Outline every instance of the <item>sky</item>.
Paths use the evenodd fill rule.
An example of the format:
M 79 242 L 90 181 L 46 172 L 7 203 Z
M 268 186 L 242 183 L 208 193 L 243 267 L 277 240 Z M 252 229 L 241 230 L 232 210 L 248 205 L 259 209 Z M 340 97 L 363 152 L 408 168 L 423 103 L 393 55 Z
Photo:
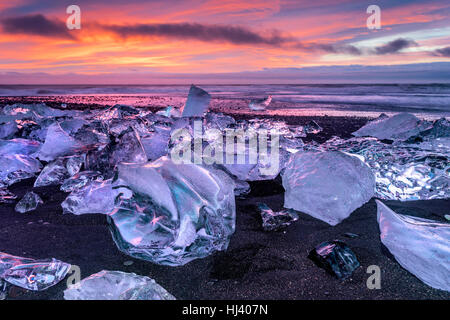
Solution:
M 383 0 L 379 1 L 319 0 L 133 0 L 0 0 L 0 84 L 115 84 L 220 83 L 307 83 L 440 82 L 450 82 L 450 1 Z M 78 5 L 81 10 L 81 29 L 69 30 L 65 24 L 70 15 L 65 12 L 69 5 Z M 377 5 L 381 10 L 381 29 L 371 29 L 367 27 L 369 5 Z

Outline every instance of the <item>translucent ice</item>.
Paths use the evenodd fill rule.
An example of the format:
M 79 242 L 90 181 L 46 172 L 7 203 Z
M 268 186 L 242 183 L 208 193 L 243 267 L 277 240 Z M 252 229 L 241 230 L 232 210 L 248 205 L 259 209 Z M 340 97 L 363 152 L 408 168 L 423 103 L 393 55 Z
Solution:
M 0 203 L 14 203 L 17 198 L 17 196 L 15 195 L 6 188 L 2 187 L 0 187 Z
M 428 128 L 430 124 L 428 122 L 419 120 L 416 116 L 408 113 L 400 113 L 393 116 L 385 118 L 385 117 L 377 119 L 368 123 L 352 134 L 359 137 L 366 136 L 376 137 L 381 140 L 385 139 L 394 140 L 405 140 L 412 136 L 416 135 L 420 132 Z
M 34 177 L 36 173 L 42 169 L 42 164 L 37 160 L 33 157 L 21 154 L 16 154 L 13 153 L 9 154 L 0 154 L 0 185 L 8 186 L 21 180 L 29 178 Z
M 103 176 L 98 172 L 92 171 L 82 171 L 65 180 L 62 184 L 60 188 L 60 190 L 61 190 L 65 192 L 71 192 L 77 189 L 79 189 L 83 187 L 89 183 L 91 181 L 98 180 L 96 181 L 101 181 L 103 180 Z
M 0 155 L 15 154 L 32 155 L 38 151 L 41 145 L 38 141 L 35 141 L 26 139 L 16 138 L 18 139 L 4 140 L 0 140 Z
M 176 108 L 172 106 L 168 106 L 168 107 L 164 109 L 157 112 L 156 113 L 156 114 L 165 116 L 166 117 L 178 118 L 181 117 L 181 111 Z
M 278 231 L 283 229 L 290 225 L 294 221 L 298 220 L 298 215 L 295 211 L 291 209 L 287 209 L 275 212 L 271 209 L 267 205 L 263 203 L 258 203 L 258 207 L 260 211 L 263 222 L 262 226 L 265 231 Z
M 114 189 L 111 180 L 100 181 L 94 180 L 89 182 L 81 188 L 74 189 L 62 203 L 63 213 L 71 213 L 77 215 L 99 213 L 106 214 L 114 210 L 114 202 L 116 197 L 122 192 L 121 189 Z
M 45 142 L 39 151 L 38 158 L 45 161 L 51 161 L 57 158 L 62 156 L 73 155 L 78 152 L 83 151 L 83 147 L 82 143 L 70 136 L 68 132 L 64 131 L 59 123 L 55 123 L 48 127 Z
M 376 195 L 382 199 L 399 200 L 420 200 L 448 198 L 450 195 L 450 163 L 449 154 L 443 145 L 441 150 L 437 148 L 430 149 L 422 144 L 401 143 L 389 144 L 383 143 L 373 138 L 355 138 L 344 140 L 337 138 L 333 138 L 325 143 L 323 147 L 328 150 L 337 150 L 356 155 L 370 167 L 375 175 L 376 179 Z
M 345 279 L 351 276 L 356 269 L 360 266 L 360 264 L 352 250 L 343 242 L 338 240 L 330 241 L 322 243 L 310 252 L 308 257 L 316 263 L 320 267 L 324 268 L 329 273 L 335 276 L 339 279 Z
M 18 131 L 17 125 L 14 120 L 0 125 L 0 139 L 9 139 L 13 137 Z
M 38 205 L 43 203 L 43 202 L 39 195 L 33 192 L 27 192 L 23 198 L 16 204 L 15 209 L 16 212 L 23 213 L 35 210 L 38 206 Z
M 60 282 L 67 274 L 71 267 L 71 265 L 55 259 L 49 260 L 37 260 L 15 256 L 0 252 L 0 278 L 13 285 L 21 287 L 28 290 L 39 291 L 44 290 Z
M 64 180 L 75 174 L 79 171 L 84 160 L 84 156 L 71 156 L 73 157 L 59 158 L 52 162 L 46 165 L 34 183 L 34 187 L 62 184 Z
M 316 134 L 322 131 L 323 129 L 313 120 L 309 121 L 304 127 L 304 131 L 310 134 Z
M 292 155 L 282 175 L 283 185 L 286 191 L 284 207 L 293 209 L 306 213 L 331 225 L 336 225 L 351 214 L 355 210 L 371 199 L 374 194 L 375 186 L 375 178 L 369 167 L 356 157 L 339 152 L 300 151 Z
M 381 234 L 380 237 L 382 242 L 394 256 L 400 265 L 431 287 L 443 290 L 450 291 L 450 224 L 411 216 L 397 214 L 381 202 L 377 200 L 377 217 Z
M 64 291 L 64 299 L 67 300 L 175 300 L 175 298 L 151 278 L 137 275 L 133 273 L 127 273 L 119 271 L 109 271 L 103 270 L 84 279 L 79 283 L 73 286 Z
M 194 259 L 204 257 L 215 251 L 226 249 L 230 238 L 235 229 L 235 215 L 234 182 L 223 175 L 219 178 L 216 174 L 203 167 L 192 164 L 175 164 L 165 156 L 153 162 L 142 164 L 120 164 L 118 184 L 124 187 L 128 187 L 132 192 L 132 197 L 117 197 L 115 210 L 110 214 L 112 235 L 120 250 L 132 256 L 159 264 L 176 266 L 184 264 Z
M 182 117 L 194 117 L 196 116 L 201 117 L 206 112 L 209 107 L 211 97 L 209 93 L 202 89 L 193 85 L 191 85 L 187 100 L 182 113 Z
M 267 98 L 259 99 L 255 99 L 250 101 L 249 106 L 250 109 L 256 111 L 261 111 L 266 109 L 270 104 L 272 100 L 272 96 L 270 94 Z

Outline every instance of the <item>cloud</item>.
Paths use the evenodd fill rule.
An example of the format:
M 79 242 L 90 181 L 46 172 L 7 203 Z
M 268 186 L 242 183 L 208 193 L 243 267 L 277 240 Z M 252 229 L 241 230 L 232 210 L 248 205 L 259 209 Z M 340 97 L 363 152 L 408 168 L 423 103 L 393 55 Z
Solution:
M 435 56 L 446 57 L 450 57 L 450 46 L 444 48 L 438 49 L 432 52 L 433 55 Z
M 35 15 L 31 15 L 7 18 L 0 20 L 0 24 L 2 28 L 5 33 L 16 34 L 36 35 L 40 36 L 58 38 L 75 39 L 69 32 L 64 22 L 57 20 L 51 20 L 40 14 Z
M 280 46 L 293 41 L 291 37 L 282 36 L 280 32 L 276 31 L 272 31 L 269 35 L 264 35 L 243 27 L 224 25 L 207 25 L 196 23 L 169 23 L 165 24 L 147 24 L 125 25 L 117 25 L 103 26 L 104 29 L 111 31 L 124 38 L 132 36 L 158 36 L 182 39 L 193 39 L 203 41 L 226 42 L 240 45 L 244 44 L 259 45 Z
M 403 49 L 415 46 L 419 46 L 418 45 L 415 41 L 409 39 L 399 38 L 398 39 L 391 41 L 384 45 L 375 48 L 374 51 L 375 54 L 380 55 L 391 54 L 396 53 Z

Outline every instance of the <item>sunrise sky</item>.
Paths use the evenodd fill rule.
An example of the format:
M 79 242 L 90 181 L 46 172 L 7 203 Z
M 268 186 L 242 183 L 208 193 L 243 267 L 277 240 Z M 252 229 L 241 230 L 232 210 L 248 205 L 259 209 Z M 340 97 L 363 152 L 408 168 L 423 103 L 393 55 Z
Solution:
M 59 83 L 100 83 L 108 84 L 181 83 L 193 81 L 222 83 L 269 82 L 380 82 L 401 81 L 418 82 L 425 81 L 450 82 L 450 2 L 402 0 L 379 1 L 315 0 L 246 0 L 97 0 L 0 0 L 0 84 Z M 66 7 L 76 3 L 81 9 L 81 30 L 68 30 L 66 26 Z M 381 7 L 381 30 L 368 30 L 366 8 L 373 3 Z

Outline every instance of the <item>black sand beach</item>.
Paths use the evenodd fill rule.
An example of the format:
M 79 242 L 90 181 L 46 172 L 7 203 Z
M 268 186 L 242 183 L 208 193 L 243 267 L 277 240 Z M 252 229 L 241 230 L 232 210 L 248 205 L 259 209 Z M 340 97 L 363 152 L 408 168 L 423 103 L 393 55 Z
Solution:
M 101 270 L 121 270 L 151 277 L 178 299 L 450 299 L 450 293 L 431 288 L 401 267 L 381 244 L 376 216 L 376 205 L 374 199 L 352 213 L 350 217 L 334 227 L 300 212 L 300 219 L 282 232 L 263 232 L 260 216 L 255 206 L 256 202 L 265 202 L 274 210 L 281 209 L 283 204 L 283 189 L 278 180 L 251 183 L 252 192 L 244 198 L 236 199 L 237 209 L 236 231 L 231 240 L 228 250 L 205 258 L 193 261 L 181 267 L 160 266 L 124 255 L 117 249 L 111 237 L 105 215 L 63 215 L 60 205 L 67 195 L 59 190 L 59 186 L 33 188 L 33 178 L 11 186 L 10 190 L 20 198 L 32 189 L 42 197 L 44 204 L 35 211 L 24 214 L 14 212 L 14 204 L 0 204 L 0 251 L 15 255 L 34 258 L 55 258 L 80 267 L 82 279 Z M 334 278 L 307 258 L 309 251 L 321 242 L 335 239 L 344 240 L 355 253 L 361 264 L 351 278 L 343 281 Z M 351 133 L 367 122 L 366 118 L 310 117 L 279 117 L 286 122 L 301 124 L 313 119 L 325 129 L 317 135 L 309 135 L 304 141 L 324 142 L 335 134 L 348 139 Z M 450 200 L 410 201 L 409 202 L 389 201 L 384 202 L 397 212 L 445 222 L 444 214 L 449 214 Z M 63 281 L 43 292 L 33 292 L 15 288 L 11 289 L 8 299 L 62 299 L 67 284 Z M 378 265 L 381 270 L 381 289 L 368 290 L 366 282 L 369 275 L 366 271 L 369 265 Z M 249 118 L 248 114 L 230 111 L 237 118 Z M 344 234 L 348 232 L 358 234 L 357 238 L 347 238 Z

